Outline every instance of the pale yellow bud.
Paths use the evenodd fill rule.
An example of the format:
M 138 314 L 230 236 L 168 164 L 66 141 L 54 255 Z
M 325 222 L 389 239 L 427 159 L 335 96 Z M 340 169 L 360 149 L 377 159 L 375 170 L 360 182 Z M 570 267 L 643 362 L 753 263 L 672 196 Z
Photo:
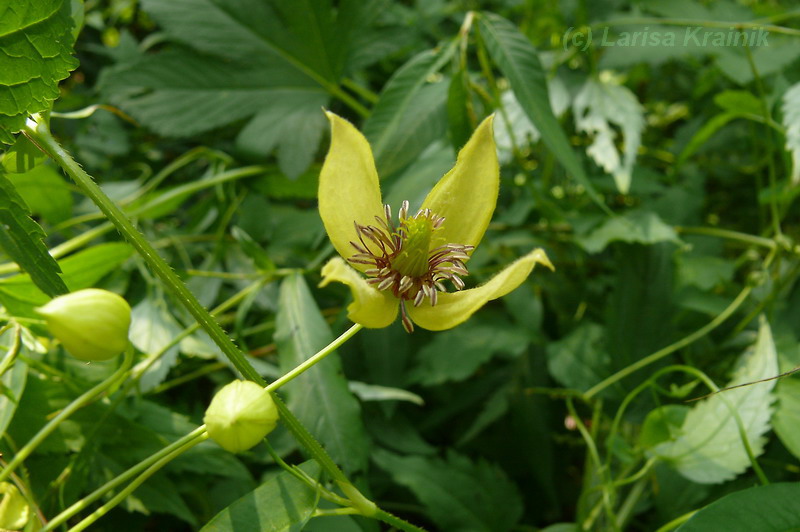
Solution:
M 123 352 L 128 344 L 128 333 L 131 321 L 131 309 L 125 299 L 116 294 L 105 290 L 90 288 L 57 297 L 42 307 L 35 310 L 45 318 L 51 334 L 60 341 L 68 352 L 78 359 L 88 361 L 98 361 L 107 360 Z
M 209 436 L 227 451 L 236 453 L 249 449 L 257 444 L 270 432 L 275 428 L 279 415 L 275 404 L 269 392 L 252 381 L 234 381 L 220 389 L 213 398 L 205 414 L 204 420 Z

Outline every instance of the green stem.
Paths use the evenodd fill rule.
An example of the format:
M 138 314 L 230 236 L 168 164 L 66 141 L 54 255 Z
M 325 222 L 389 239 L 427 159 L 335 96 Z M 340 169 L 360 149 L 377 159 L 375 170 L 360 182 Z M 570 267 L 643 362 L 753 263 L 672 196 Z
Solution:
M 700 510 L 693 510 L 665 524 L 659 528 L 656 532 L 670 532 L 677 529 L 681 525 L 687 521 L 696 514 Z
M 372 91 L 368 88 L 361 85 L 349 78 L 344 78 L 342 81 L 342 85 L 357 94 L 364 99 L 373 104 L 379 100 L 379 95 Z
M 249 379 L 259 382 L 264 382 L 253 367 L 247 362 L 242 353 L 171 268 L 157 253 L 153 247 L 137 229 L 121 210 L 100 188 L 94 181 L 55 140 L 44 122 L 40 121 L 27 126 L 24 132 L 30 139 L 62 168 L 83 192 L 87 196 L 96 204 L 107 218 L 138 252 L 171 294 L 184 306 L 209 335 L 242 374 Z
M 639 370 L 689 345 L 709 333 L 728 319 L 748 297 L 752 290 L 752 286 L 746 286 L 726 309 L 703 327 L 674 343 L 661 349 L 650 355 L 626 367 L 592 387 L 584 394 L 584 398 L 588 400 L 610 386 Z
M 56 141 L 43 121 L 35 121 L 24 129 L 24 134 L 59 165 L 88 197 L 95 203 L 109 220 L 137 251 L 171 294 L 184 306 L 244 377 L 266 387 L 266 383 L 220 326 L 126 216 L 117 205 L 113 203 L 93 180 Z M 319 443 L 291 412 L 277 395 L 272 393 L 280 418 L 301 445 L 305 447 L 335 482 L 352 485 Z M 332 343 L 339 345 L 362 328 L 358 324 Z M 311 364 L 303 364 L 305 369 L 312 366 L 331 351 L 321 356 L 315 355 L 308 360 L 316 360 Z M 271 385 L 275 388 L 291 379 L 280 379 L 278 385 Z M 303 371 L 292 371 L 293 377 L 299 375 Z
M 88 404 L 105 390 L 113 387 L 126 373 L 133 359 L 133 348 L 129 345 L 125 352 L 123 361 L 119 368 L 109 377 L 74 400 L 49 422 L 26 444 L 18 451 L 14 457 L 0 473 L 0 482 L 4 481 L 36 448 L 40 444 L 65 420 L 75 412 Z
M 54 529 L 101 497 L 106 493 L 139 473 L 154 464 L 191 442 L 205 436 L 205 425 L 202 425 L 193 431 L 130 468 L 85 497 L 75 503 L 48 522 L 41 532 L 46 532 Z
M 389 525 L 406 532 L 425 532 L 425 530 L 410 523 L 384 510 L 377 508 L 373 517 Z
M 765 149 L 767 157 L 768 174 L 771 191 L 769 196 L 770 200 L 770 211 L 774 234 L 778 237 L 782 236 L 781 221 L 777 201 L 777 180 L 773 150 L 773 135 L 771 130 L 767 129 L 765 133 L 766 137 Z M 761 111 L 766 122 L 772 121 L 768 102 L 765 90 L 760 76 L 754 61 L 751 49 L 745 38 L 745 50 L 747 59 L 753 75 L 761 106 Z
M 69 529 L 69 532 L 79 532 L 85 529 L 92 524 L 122 501 L 129 495 L 140 485 L 151 476 L 172 460 L 187 450 L 208 438 L 208 434 L 204 433 L 199 436 L 185 442 L 178 446 L 170 453 L 165 455 L 154 463 L 127 486 L 105 504 L 84 519 L 75 526 Z
M 334 340 L 324 348 L 308 359 L 265 387 L 269 391 L 273 391 L 284 385 L 318 363 L 338 348 L 364 327 L 360 324 L 354 324 L 344 333 Z
M 762 237 L 725 229 L 708 227 L 675 227 L 677 233 L 694 234 L 698 234 L 722 238 L 739 241 L 745 243 L 766 247 L 773 250 L 777 247 L 774 240 Z

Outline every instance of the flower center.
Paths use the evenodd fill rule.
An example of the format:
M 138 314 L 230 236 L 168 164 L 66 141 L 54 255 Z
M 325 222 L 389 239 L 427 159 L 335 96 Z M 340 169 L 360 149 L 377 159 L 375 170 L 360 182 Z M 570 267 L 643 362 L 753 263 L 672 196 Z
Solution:
M 449 279 L 458 291 L 464 288 L 464 284 L 460 277 L 469 275 L 465 265 L 474 246 L 443 242 L 443 238 L 436 235 L 445 220 L 427 209 L 421 210 L 414 216 L 408 216 L 409 201 L 404 201 L 399 212 L 399 226 L 394 225 L 389 205 L 384 205 L 384 218 L 376 217 L 377 225 L 362 225 L 354 223 L 359 242 L 350 242 L 357 252 L 347 261 L 373 266 L 365 271 L 368 283 L 377 285 L 378 290 L 390 290 L 400 301 L 403 325 L 408 332 L 413 332 L 413 324 L 406 314 L 405 301 L 413 301 L 414 306 L 420 306 L 427 297 L 432 307 L 437 304 L 437 292 L 447 292 L 442 282 Z

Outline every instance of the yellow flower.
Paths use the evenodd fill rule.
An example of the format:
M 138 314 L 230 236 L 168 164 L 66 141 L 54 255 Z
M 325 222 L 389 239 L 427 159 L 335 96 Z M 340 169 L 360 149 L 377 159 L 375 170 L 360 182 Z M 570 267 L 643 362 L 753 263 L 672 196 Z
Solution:
M 347 309 L 350 320 L 369 328 L 386 327 L 396 319 L 399 307 L 404 328 L 411 333 L 414 323 L 427 330 L 445 330 L 459 325 L 487 302 L 501 297 L 515 289 L 526 279 L 537 263 L 553 268 L 543 249 L 536 249 L 511 264 L 482 286 L 465 290 L 461 277 L 468 275 L 465 263 L 484 235 L 496 206 L 499 189 L 499 167 L 492 130 L 493 117 L 485 118 L 459 153 L 456 164 L 432 189 L 415 215 L 410 213 L 407 201 L 400 207 L 397 224 L 393 221 L 391 207 L 382 204 L 378 177 L 369 143 L 351 123 L 332 113 L 327 113 L 331 126 L 331 144 L 320 174 L 319 191 L 319 211 L 330 239 L 340 256 L 332 259 L 322 268 L 322 287 L 333 281 L 344 283 L 351 289 L 354 299 Z M 458 292 L 447 294 L 445 282 L 451 283 Z

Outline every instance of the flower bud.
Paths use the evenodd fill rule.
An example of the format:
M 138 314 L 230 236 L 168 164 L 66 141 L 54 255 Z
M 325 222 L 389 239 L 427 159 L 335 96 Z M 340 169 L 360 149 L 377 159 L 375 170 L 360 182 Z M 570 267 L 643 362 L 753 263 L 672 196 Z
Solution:
M 209 436 L 227 451 L 236 453 L 249 449 L 257 444 L 270 432 L 275 428 L 279 415 L 275 404 L 269 392 L 252 381 L 234 381 L 220 389 L 213 398 L 205 414 L 204 419 Z
M 52 335 L 60 341 L 68 352 L 78 359 L 86 361 L 101 361 L 110 359 L 124 351 L 128 344 L 128 333 L 131 321 L 131 309 L 125 299 L 109 291 L 94 288 L 81 290 L 55 298 L 42 307 L 36 309 L 45 319 Z

